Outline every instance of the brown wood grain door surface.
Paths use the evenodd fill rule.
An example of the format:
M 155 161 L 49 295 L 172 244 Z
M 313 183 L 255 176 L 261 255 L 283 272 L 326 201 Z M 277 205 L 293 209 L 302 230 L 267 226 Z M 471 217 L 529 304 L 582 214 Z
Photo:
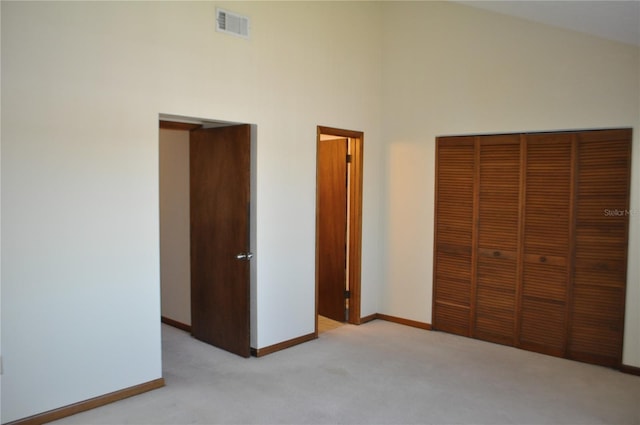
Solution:
M 476 169 L 475 160 L 475 137 L 465 136 L 459 137 L 441 138 L 437 141 L 436 198 L 436 212 L 434 253 L 435 251 L 433 306 L 433 328 L 439 330 L 465 336 L 472 336 L 471 318 L 473 267 L 474 220 L 475 208 L 474 194 Z
M 332 139 L 318 142 L 318 195 L 318 236 L 318 310 L 318 314 L 341 322 L 345 321 L 346 258 L 347 213 L 347 138 Z
M 579 183 L 576 192 L 576 204 L 575 225 L 576 229 L 575 262 L 575 272 L 573 286 L 573 301 L 571 305 L 571 322 L 568 352 L 570 358 L 615 367 L 621 366 L 624 331 L 627 269 L 628 228 L 632 214 L 629 208 L 632 133 L 631 129 L 615 129 L 580 133 L 578 139 L 577 177 Z
M 511 345 L 515 343 L 517 316 L 517 284 L 518 276 L 520 196 L 520 165 L 521 159 L 520 136 L 516 134 L 484 136 L 478 138 L 478 165 L 477 169 L 478 198 L 477 248 L 475 302 L 475 336 L 480 339 Z
M 628 240 L 632 129 L 608 129 L 579 131 L 470 136 L 450 136 L 437 138 L 433 328 L 548 354 L 607 366 L 620 367 L 622 360 Z
M 192 334 L 195 338 L 247 358 L 250 353 L 250 298 L 249 294 L 250 282 L 249 259 L 236 256 L 249 253 L 250 153 L 250 125 L 236 125 L 225 127 L 193 130 L 190 138 L 191 271 Z
M 573 147 L 574 133 L 545 133 L 526 135 L 524 176 L 523 259 L 521 290 L 521 314 L 519 347 L 557 356 L 564 356 L 566 346 L 567 306 L 570 300 L 570 265 L 572 230 L 572 211 Z

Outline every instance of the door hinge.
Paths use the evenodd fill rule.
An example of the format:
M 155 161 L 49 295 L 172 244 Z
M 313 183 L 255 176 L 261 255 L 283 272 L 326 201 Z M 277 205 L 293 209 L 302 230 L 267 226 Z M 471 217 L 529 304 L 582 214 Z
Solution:
M 345 290 L 344 292 L 344 296 L 346 299 L 350 299 L 350 296 L 351 294 L 349 290 Z
M 349 163 L 353 162 L 352 161 L 352 156 L 351 154 L 347 154 L 346 158 L 346 162 Z

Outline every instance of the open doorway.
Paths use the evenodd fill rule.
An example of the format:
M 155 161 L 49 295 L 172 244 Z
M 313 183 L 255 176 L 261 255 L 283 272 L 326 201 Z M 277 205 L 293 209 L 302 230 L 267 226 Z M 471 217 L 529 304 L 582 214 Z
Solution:
M 361 231 L 362 225 L 362 188 L 363 142 L 364 136 L 362 132 L 319 126 L 317 130 L 317 175 L 316 230 L 316 336 L 319 332 L 319 325 L 332 327 L 334 322 L 343 323 L 360 324 Z
M 162 116 L 160 122 L 159 148 L 160 170 L 160 246 L 161 270 L 162 321 L 191 333 L 194 337 L 217 347 L 245 357 L 249 357 L 251 341 L 250 326 L 253 308 L 250 293 L 255 290 L 255 267 L 251 266 L 255 241 L 255 213 L 252 201 L 255 172 L 254 159 L 255 131 L 252 125 L 206 120 L 197 120 Z

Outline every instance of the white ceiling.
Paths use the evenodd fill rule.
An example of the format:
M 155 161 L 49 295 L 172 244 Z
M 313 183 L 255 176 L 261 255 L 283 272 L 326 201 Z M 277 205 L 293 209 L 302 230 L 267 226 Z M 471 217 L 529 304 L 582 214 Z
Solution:
M 469 1 L 457 1 L 463 4 L 550 25 L 582 32 L 621 42 L 633 44 L 640 46 L 640 0 L 608 0 L 590 1 L 574 0 L 556 1 L 534 0 L 506 0 L 498 1 L 473 0 Z

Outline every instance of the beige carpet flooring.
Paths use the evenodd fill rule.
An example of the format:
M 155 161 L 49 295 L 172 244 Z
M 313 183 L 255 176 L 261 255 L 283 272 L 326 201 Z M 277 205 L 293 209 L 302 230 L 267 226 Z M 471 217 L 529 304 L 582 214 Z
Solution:
M 378 320 L 359 326 L 345 325 L 322 334 L 318 339 L 260 358 L 243 359 L 195 340 L 183 331 L 163 325 L 163 362 L 166 387 L 61 420 L 59 424 L 640 424 L 640 377 L 626 374 L 610 369 L 552 357 L 438 332 L 431 332 Z

